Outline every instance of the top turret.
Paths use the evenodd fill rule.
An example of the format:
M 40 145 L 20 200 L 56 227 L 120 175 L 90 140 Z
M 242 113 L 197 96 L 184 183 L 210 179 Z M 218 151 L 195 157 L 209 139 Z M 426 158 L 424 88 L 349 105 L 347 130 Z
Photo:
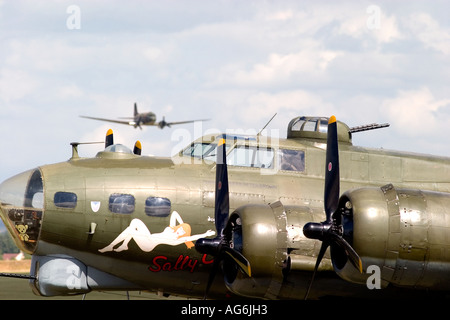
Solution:
M 326 141 L 327 138 L 328 118 L 324 117 L 309 117 L 301 116 L 295 118 L 291 120 L 288 126 L 287 133 L 287 139 L 305 139 L 313 141 Z M 337 121 L 338 141 L 342 143 L 352 144 L 352 135 L 349 127 L 343 122 Z

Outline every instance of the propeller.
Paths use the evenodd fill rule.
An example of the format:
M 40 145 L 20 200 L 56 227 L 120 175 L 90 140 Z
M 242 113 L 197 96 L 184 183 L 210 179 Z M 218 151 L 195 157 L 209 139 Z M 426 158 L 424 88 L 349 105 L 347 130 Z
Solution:
M 112 129 L 109 129 L 107 132 L 105 140 L 105 148 L 109 147 L 109 146 L 114 144 L 113 132 Z
M 344 250 L 347 256 L 355 267 L 362 273 L 362 262 L 359 256 L 349 243 L 343 238 L 343 228 L 340 215 L 337 211 L 338 207 L 340 193 L 339 154 L 336 117 L 332 116 L 329 120 L 328 126 L 326 160 L 324 200 L 324 205 L 326 216 L 326 220 L 320 223 L 310 222 L 304 225 L 303 232 L 307 238 L 321 240 L 322 244 L 316 262 L 312 278 L 304 298 L 307 299 L 319 265 L 328 247 L 337 245 Z
M 141 155 L 142 150 L 142 146 L 140 141 L 138 141 L 140 140 L 136 141 L 133 151 L 133 153 L 137 155 Z
M 161 121 L 160 121 L 158 125 L 159 125 L 160 129 L 164 129 L 166 126 L 170 128 L 171 126 L 171 124 L 167 122 L 166 123 L 165 117 L 164 115 Z
M 109 129 L 107 132 L 105 139 L 105 148 L 106 148 L 114 144 L 114 140 L 113 133 L 112 129 Z M 133 154 L 137 155 L 141 155 L 142 151 L 142 145 L 140 141 L 136 141 L 135 146 L 134 144 Z M 79 144 L 78 142 L 77 145 Z
M 203 254 L 209 254 L 215 257 L 212 270 L 209 276 L 204 297 L 206 299 L 211 286 L 218 271 L 221 262 L 226 259 L 232 262 L 247 275 L 251 278 L 251 266 L 247 259 L 238 251 L 231 247 L 231 236 L 233 225 L 228 219 L 229 213 L 229 195 L 228 178 L 226 158 L 226 144 L 223 136 L 219 141 L 217 151 L 215 190 L 215 226 L 217 231 L 217 235 L 214 239 L 206 238 L 197 239 L 195 246 L 196 250 Z

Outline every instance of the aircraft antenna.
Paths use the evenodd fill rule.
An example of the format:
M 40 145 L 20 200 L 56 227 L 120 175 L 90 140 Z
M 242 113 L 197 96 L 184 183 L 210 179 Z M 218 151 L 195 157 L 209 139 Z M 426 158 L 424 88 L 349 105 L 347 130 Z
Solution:
M 276 112 L 272 117 L 266 124 L 258 133 L 257 136 L 260 136 L 262 132 L 269 124 L 274 118 L 277 114 Z
M 71 142 L 70 144 L 72 147 L 72 155 L 71 160 L 79 158 L 78 149 L 78 145 L 85 144 L 100 144 L 105 142 Z

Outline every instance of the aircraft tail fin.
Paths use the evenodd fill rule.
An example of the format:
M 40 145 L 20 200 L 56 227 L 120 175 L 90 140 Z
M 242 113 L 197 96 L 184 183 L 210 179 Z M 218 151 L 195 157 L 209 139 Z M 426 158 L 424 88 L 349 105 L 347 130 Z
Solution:
M 134 116 L 138 115 L 137 104 L 138 103 L 134 103 Z

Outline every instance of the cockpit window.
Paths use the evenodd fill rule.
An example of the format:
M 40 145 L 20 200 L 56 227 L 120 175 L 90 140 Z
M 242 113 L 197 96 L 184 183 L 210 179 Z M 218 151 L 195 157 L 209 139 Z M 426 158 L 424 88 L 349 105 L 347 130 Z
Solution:
M 213 143 L 193 143 L 192 145 L 187 148 L 183 151 L 183 155 L 201 159 L 203 159 L 215 161 L 216 159 L 216 149 L 217 145 Z
M 77 204 L 77 196 L 75 193 L 69 192 L 56 192 L 54 196 L 54 202 L 55 206 L 62 208 L 66 208 L 71 209 L 75 208 Z
M 250 146 L 238 146 L 230 152 L 227 158 L 227 164 L 234 166 L 252 167 L 261 168 L 272 168 L 273 164 L 274 153 L 271 148 L 262 148 Z
M 260 168 L 273 168 L 274 151 L 270 148 L 267 148 L 244 145 L 235 145 L 228 154 L 227 159 L 227 164 L 231 166 L 251 167 Z M 214 143 L 194 143 L 185 149 L 182 154 L 186 156 L 213 161 L 216 162 L 216 153 L 217 145 Z
M 304 151 L 298 150 L 279 149 L 280 169 L 282 170 L 291 171 L 304 172 L 305 170 L 305 155 Z
M 109 199 L 109 209 L 112 213 L 129 214 L 133 213 L 135 209 L 135 199 L 133 195 L 127 194 L 112 194 Z

